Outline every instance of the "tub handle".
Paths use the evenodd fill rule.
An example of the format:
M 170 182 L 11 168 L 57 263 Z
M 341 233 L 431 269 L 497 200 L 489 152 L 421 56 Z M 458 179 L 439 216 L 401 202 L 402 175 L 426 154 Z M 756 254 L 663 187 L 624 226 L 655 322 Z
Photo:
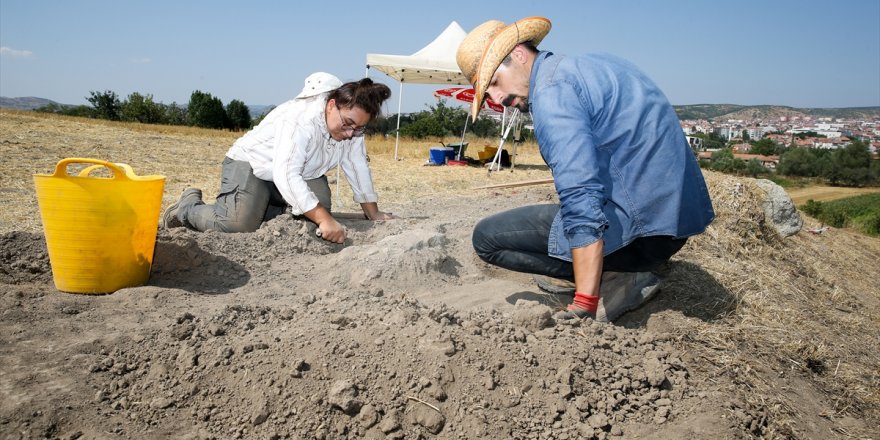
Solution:
M 68 165 L 76 163 L 89 163 L 93 165 L 87 167 L 80 171 L 79 177 L 87 177 L 89 173 L 99 168 L 104 167 L 110 169 L 116 179 L 124 179 L 128 180 L 130 176 L 134 175 L 133 169 L 129 165 L 120 163 L 113 163 L 97 159 L 87 158 L 66 158 L 58 162 L 53 177 L 63 177 L 67 176 L 67 169 Z

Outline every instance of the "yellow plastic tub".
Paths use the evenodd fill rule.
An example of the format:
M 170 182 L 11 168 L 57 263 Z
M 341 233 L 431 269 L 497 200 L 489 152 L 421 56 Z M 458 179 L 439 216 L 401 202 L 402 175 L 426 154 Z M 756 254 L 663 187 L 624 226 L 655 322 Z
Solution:
M 483 151 L 479 152 L 478 153 L 479 160 L 485 161 L 488 160 L 492 160 L 494 157 L 498 149 L 496 147 L 492 147 L 486 146 Z
M 88 158 L 67 158 L 58 162 L 53 175 L 34 174 L 34 181 L 55 285 L 57 289 L 64 292 L 90 294 L 110 293 L 122 288 L 143 285 L 149 278 L 154 251 L 165 177 L 157 175 L 137 176 L 129 165 Z M 67 167 L 72 164 L 92 164 L 75 175 L 68 175 Z M 110 171 L 111 177 L 90 176 L 92 172 L 105 168 Z

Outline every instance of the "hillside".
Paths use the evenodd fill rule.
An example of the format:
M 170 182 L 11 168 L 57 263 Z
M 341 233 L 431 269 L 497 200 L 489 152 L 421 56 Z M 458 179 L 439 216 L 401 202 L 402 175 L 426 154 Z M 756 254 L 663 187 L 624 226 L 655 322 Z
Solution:
M 5 108 L 19 110 L 32 110 L 52 104 L 62 107 L 71 107 L 71 104 L 61 104 L 48 99 L 33 97 L 20 97 L 16 98 L 0 97 L 0 108 Z M 247 105 L 252 118 L 257 118 L 262 116 L 274 107 L 274 105 Z M 184 103 L 184 108 L 187 103 Z
M 656 298 L 611 324 L 548 321 L 549 313 L 571 299 L 540 293 L 530 276 L 490 267 L 476 259 L 470 242 L 473 225 L 483 217 L 518 206 L 557 201 L 552 185 L 476 191 L 477 184 L 532 180 L 550 175 L 533 145 L 522 145 L 516 170 L 490 174 L 482 167 L 425 167 L 426 148 L 396 161 L 388 152 L 395 141 L 366 140 L 381 205 L 401 218 L 383 223 L 341 217 L 350 234 L 344 246 L 325 243 L 315 236 L 313 223 L 280 216 L 252 234 L 198 233 L 183 229 L 159 230 L 149 283 L 96 297 L 55 291 L 45 239 L 42 233 L 31 174 L 49 172 L 61 157 L 100 157 L 130 164 L 140 174 L 167 175 L 164 207 L 186 186 L 196 185 L 216 194 L 220 160 L 236 134 L 78 119 L 0 110 L 0 154 L 11 159 L 0 166 L 0 323 L 0 431 L 12 438 L 159 438 L 472 439 L 497 438 L 550 439 L 863 439 L 880 437 L 880 291 L 875 280 L 880 241 L 833 227 L 818 235 L 805 230 L 818 225 L 807 217 L 804 231 L 786 238 L 779 237 L 763 207 L 767 195 L 754 180 L 705 172 L 717 217 L 705 233 L 691 239 L 662 272 L 664 284 Z M 354 212 L 343 183 L 341 212 Z
M 750 106 L 727 104 L 697 104 L 695 105 L 678 105 L 674 107 L 680 119 L 685 120 L 691 119 L 695 120 L 699 119 L 723 121 L 728 119 L 743 120 L 776 120 L 782 117 L 811 117 L 816 118 L 825 117 L 855 120 L 880 120 L 880 107 L 838 108 L 795 108 L 783 106 L 763 105 Z
M 63 105 L 48 99 L 34 97 L 20 97 L 14 98 L 4 97 L 0 97 L 0 108 L 9 108 L 19 110 L 31 110 L 52 104 L 59 105 Z

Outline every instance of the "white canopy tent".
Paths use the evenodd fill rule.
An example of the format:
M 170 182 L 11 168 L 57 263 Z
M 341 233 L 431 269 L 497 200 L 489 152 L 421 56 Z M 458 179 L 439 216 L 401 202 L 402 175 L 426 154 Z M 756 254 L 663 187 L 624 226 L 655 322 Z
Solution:
M 399 81 L 398 105 L 395 150 L 395 161 L 398 157 L 400 118 L 403 88 L 403 82 L 419 84 L 436 84 L 469 85 L 469 81 L 464 76 L 457 65 L 456 56 L 457 49 L 467 34 L 456 21 L 452 21 L 444 31 L 425 47 L 411 55 L 366 54 L 366 76 L 369 76 L 369 69 L 374 68 Z

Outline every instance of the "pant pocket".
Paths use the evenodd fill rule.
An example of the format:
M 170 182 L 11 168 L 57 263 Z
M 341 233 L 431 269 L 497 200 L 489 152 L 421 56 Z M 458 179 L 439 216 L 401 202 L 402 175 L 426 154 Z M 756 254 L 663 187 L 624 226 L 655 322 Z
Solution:
M 220 188 L 216 203 L 218 208 L 225 210 L 225 216 L 233 218 L 237 208 L 237 195 L 239 188 L 244 188 L 252 174 L 252 169 L 249 163 L 226 158 L 223 163 Z

